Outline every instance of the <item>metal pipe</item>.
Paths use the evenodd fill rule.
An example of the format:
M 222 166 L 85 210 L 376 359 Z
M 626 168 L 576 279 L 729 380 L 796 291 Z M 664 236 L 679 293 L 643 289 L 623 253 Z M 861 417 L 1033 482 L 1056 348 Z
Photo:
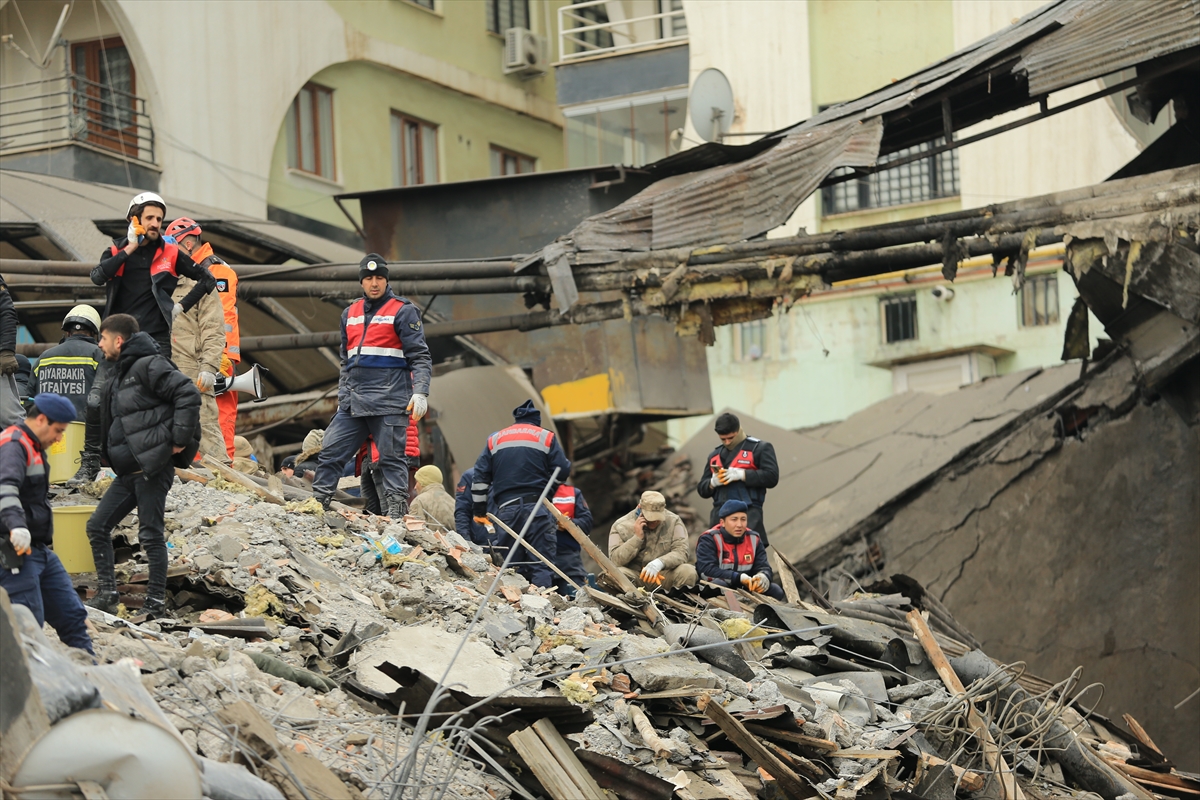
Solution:
M 409 296 L 438 294 L 455 295 L 519 293 L 549 290 L 549 279 L 539 276 L 518 276 L 516 277 L 468 279 L 402 281 L 390 281 L 391 287 L 398 294 Z M 238 282 L 238 296 L 253 299 L 271 297 L 358 297 L 362 295 L 362 287 L 358 282 L 338 281 L 280 281 L 276 282 Z
M 388 264 L 393 279 L 400 280 L 436 279 L 434 280 L 514 277 L 515 262 L 511 260 L 492 261 L 401 262 Z M 358 281 L 358 264 L 322 264 L 318 265 L 230 265 L 237 273 L 239 281 L 252 281 L 263 283 L 275 281 L 326 280 Z M 82 262 L 0 258 L 0 271 L 7 275 L 40 275 L 66 277 L 88 277 L 94 265 Z

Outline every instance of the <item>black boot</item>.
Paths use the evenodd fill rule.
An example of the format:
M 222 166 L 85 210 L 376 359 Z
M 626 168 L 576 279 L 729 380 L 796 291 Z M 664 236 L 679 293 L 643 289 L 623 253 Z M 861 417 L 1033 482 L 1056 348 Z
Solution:
M 91 453 L 85 451 L 81 455 L 81 461 L 79 469 L 74 476 L 67 481 L 67 487 L 76 488 L 85 485 L 94 481 L 100 470 L 101 466 L 99 454 Z
M 166 605 L 164 599 L 154 598 L 148 598 L 145 602 L 142 608 L 142 613 L 146 616 L 147 620 L 152 620 L 168 616 Z
M 111 614 L 117 614 L 120 599 L 119 594 L 115 588 L 111 589 L 106 589 L 102 587 L 93 598 L 85 602 L 86 606 Z
M 386 515 L 394 521 L 400 521 L 407 512 L 408 508 L 407 498 L 402 495 L 394 494 L 387 497 L 386 510 Z
M 321 506 L 322 510 L 327 512 L 331 509 L 332 496 L 322 496 L 314 494 L 314 498 Z

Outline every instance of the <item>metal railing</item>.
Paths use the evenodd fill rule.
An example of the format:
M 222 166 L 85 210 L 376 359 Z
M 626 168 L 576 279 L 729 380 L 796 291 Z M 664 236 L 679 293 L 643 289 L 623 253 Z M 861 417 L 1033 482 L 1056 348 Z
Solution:
M 608 10 L 614 6 L 625 7 L 623 0 L 586 0 L 558 8 L 559 53 L 562 61 L 576 60 L 648 46 L 665 46 L 688 41 L 685 16 L 682 8 L 668 8 L 675 3 L 663 2 L 657 7 L 669 9 L 658 13 L 616 20 L 609 19 Z
M 83 143 L 149 164 L 155 161 L 155 143 L 153 127 L 143 98 L 75 75 L 65 76 L 0 86 L 0 155 L 47 148 L 70 143 Z

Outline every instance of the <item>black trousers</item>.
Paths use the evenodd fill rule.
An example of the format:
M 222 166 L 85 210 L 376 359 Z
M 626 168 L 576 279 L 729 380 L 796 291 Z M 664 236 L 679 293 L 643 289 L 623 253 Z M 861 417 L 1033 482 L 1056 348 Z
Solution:
M 148 598 L 162 600 L 165 596 L 168 561 L 164 532 L 165 500 L 174 479 L 174 470 L 169 465 L 160 472 L 149 475 L 141 472 L 116 477 L 105 493 L 88 522 L 86 528 L 102 590 L 115 588 L 114 558 L 111 533 L 117 524 L 136 507 L 138 512 L 139 528 L 138 538 L 149 564 Z

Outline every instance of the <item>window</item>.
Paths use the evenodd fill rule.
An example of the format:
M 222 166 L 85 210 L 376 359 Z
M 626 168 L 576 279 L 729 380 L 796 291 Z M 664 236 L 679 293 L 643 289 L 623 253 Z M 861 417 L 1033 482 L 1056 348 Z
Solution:
M 335 175 L 332 90 L 309 82 L 302 88 L 289 109 L 286 120 L 288 153 L 288 163 L 290 167 L 334 181 Z
M 1059 320 L 1058 277 L 1054 273 L 1028 277 L 1020 293 L 1021 327 L 1029 327 L 1055 325 Z
M 575 52 L 589 52 L 594 50 L 612 48 L 614 44 L 611 31 L 603 29 L 594 29 L 572 34 L 570 38 L 575 44 Z M 577 17 L 574 27 L 589 27 L 593 25 L 607 25 L 610 21 L 604 4 L 573 9 L 572 16 Z
M 872 208 L 879 208 L 954 196 L 959 193 L 957 151 L 952 150 L 853 180 L 826 187 L 822 190 L 822 208 L 825 215 L 836 214 Z M 892 160 L 931 149 L 943 141 L 939 140 L 904 149 L 890 155 Z M 833 176 L 852 174 L 854 169 L 842 168 L 833 172 Z
M 521 28 L 530 29 L 530 20 L 528 0 L 486 0 L 487 20 L 487 30 L 501 35 L 509 28 Z
M 393 111 L 391 116 L 393 159 L 393 186 L 407 186 L 438 183 L 437 126 Z
M 430 10 L 435 10 L 435 0 L 408 0 L 406 1 Z
M 659 160 L 677 151 L 687 111 L 687 89 L 681 89 L 654 95 L 608 101 L 594 106 L 577 106 L 564 109 L 567 161 L 569 168 L 616 164 L 639 166 Z
M 918 339 L 916 294 L 910 294 L 898 296 L 881 298 L 880 302 L 881 316 L 885 342 L 890 343 Z
M 761 359 L 765 356 L 766 320 L 757 320 L 751 322 L 739 323 L 738 327 L 739 337 L 739 361 L 756 361 Z
M 119 37 L 105 40 L 74 44 L 71 48 L 72 71 L 74 75 L 72 112 L 86 121 L 86 140 L 98 146 L 136 156 L 138 135 L 135 108 L 136 76 L 128 51 Z
M 531 173 L 536 171 L 536 160 L 530 157 L 492 145 L 490 150 L 491 162 L 491 176 L 502 176 Z
M 687 36 L 687 29 L 686 18 L 683 12 L 683 0 L 658 0 L 658 12 L 662 14 L 670 14 L 659 20 L 660 39 Z

